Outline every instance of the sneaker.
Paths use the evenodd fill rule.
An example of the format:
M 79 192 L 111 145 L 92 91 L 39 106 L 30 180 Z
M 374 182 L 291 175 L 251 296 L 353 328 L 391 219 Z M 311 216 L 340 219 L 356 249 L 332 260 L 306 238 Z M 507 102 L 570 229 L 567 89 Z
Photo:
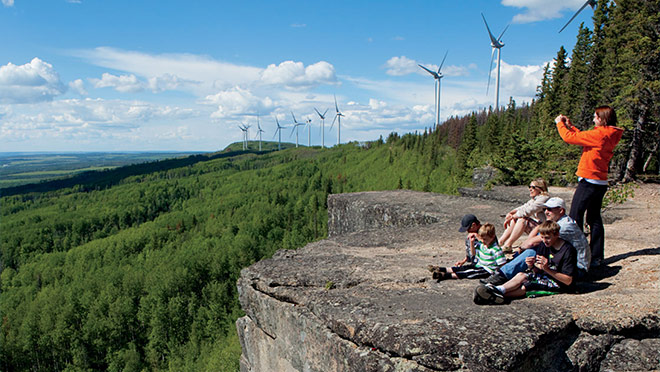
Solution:
M 433 279 L 435 279 L 439 282 L 446 279 L 452 279 L 452 277 L 451 273 L 444 272 L 438 273 L 434 272 L 433 275 Z
M 489 293 L 484 284 L 479 284 L 475 289 L 474 293 L 474 297 L 473 299 L 475 304 L 490 304 L 493 298 L 493 296 Z
M 479 302 L 487 304 L 500 304 L 504 303 L 504 297 L 502 293 L 490 284 L 480 284 L 475 290 L 475 297 L 479 296 L 480 300 L 475 299 L 475 303 Z
M 479 281 L 483 284 L 492 284 L 496 286 L 501 285 L 507 282 L 508 280 L 505 276 L 496 271 L 495 273 L 491 274 L 488 278 L 482 279 Z
M 500 290 L 496 288 L 496 286 L 490 283 L 485 285 L 487 291 L 491 293 L 494 297 L 493 302 L 496 304 L 500 304 L 504 303 L 505 299 L 504 300 L 504 295 Z
M 473 295 L 473 302 L 478 305 L 485 305 L 489 304 L 489 301 L 486 300 L 481 297 L 478 291 L 478 288 L 480 287 L 476 287 L 474 292 Z
M 427 268 L 430 272 L 435 273 L 442 273 L 446 272 L 446 268 L 444 267 L 437 266 L 433 265 L 428 265 Z

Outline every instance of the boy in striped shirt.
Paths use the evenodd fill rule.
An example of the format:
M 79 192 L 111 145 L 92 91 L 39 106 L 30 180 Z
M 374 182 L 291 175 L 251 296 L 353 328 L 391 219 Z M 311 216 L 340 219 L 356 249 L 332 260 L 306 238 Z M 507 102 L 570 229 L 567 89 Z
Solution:
M 487 223 L 479 228 L 478 232 L 469 234 L 470 248 L 472 255 L 476 257 L 476 263 L 453 267 L 436 267 L 433 271 L 433 278 L 439 281 L 447 279 L 469 279 L 484 278 L 489 276 L 505 263 L 506 259 L 502 250 L 498 245 L 494 225 Z

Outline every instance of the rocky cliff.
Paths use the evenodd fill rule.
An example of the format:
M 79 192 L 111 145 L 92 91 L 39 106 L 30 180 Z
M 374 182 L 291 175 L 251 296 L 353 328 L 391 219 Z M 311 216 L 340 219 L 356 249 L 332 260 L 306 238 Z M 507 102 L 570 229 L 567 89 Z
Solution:
M 612 224 L 606 225 L 606 265 L 594 270 L 590 281 L 579 284 L 578 293 L 519 300 L 500 306 L 477 306 L 471 300 L 476 281 L 462 280 L 434 282 L 425 268 L 429 264 L 450 265 L 464 257 L 463 234 L 456 231 L 463 213 L 475 213 L 481 220 L 501 226 L 502 215 L 526 199 L 524 189 L 494 190 L 491 195 L 453 196 L 405 191 L 378 192 L 332 195 L 328 200 L 329 238 L 293 251 L 284 250 L 243 270 L 238 283 L 241 304 L 246 314 L 236 322 L 242 347 L 241 371 L 526 371 L 544 369 L 550 371 L 589 371 L 660 370 L 660 303 L 658 285 L 660 246 L 657 232 L 658 210 L 639 197 L 609 212 L 609 220 L 621 225 L 619 236 Z M 573 190 L 556 188 L 551 193 L 569 199 Z M 643 189 L 657 201 L 658 188 Z

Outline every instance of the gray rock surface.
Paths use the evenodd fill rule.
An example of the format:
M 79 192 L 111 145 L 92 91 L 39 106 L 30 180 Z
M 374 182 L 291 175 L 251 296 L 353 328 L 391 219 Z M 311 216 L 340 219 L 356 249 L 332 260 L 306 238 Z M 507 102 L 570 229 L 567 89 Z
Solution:
M 644 340 L 627 339 L 614 345 L 601 365 L 601 371 L 610 371 L 614 372 L 627 371 L 656 371 L 660 370 L 660 337 L 653 339 L 642 339 Z
M 468 280 L 433 281 L 425 267 L 429 264 L 452 265 L 464 256 L 464 234 L 457 231 L 462 214 L 473 213 L 484 222 L 494 222 L 498 229 L 501 225 L 501 215 L 520 204 L 520 200 L 508 201 L 502 196 L 497 198 L 461 197 L 405 191 L 332 195 L 329 199 L 329 239 L 313 243 L 295 251 L 279 251 L 272 257 L 244 269 L 238 282 L 240 302 L 247 315 L 236 322 L 242 347 L 241 371 L 524 371 L 544 369 L 548 371 L 597 370 L 602 365 L 623 366 L 626 361 L 643 365 L 626 357 L 631 346 L 611 355 L 607 353 L 625 340 L 642 342 L 645 347 L 654 345 L 652 335 L 658 331 L 658 305 L 643 309 L 642 316 L 631 314 L 601 321 L 583 308 L 594 308 L 573 299 L 582 296 L 588 303 L 590 295 L 604 289 L 596 283 L 581 284 L 578 295 L 562 294 L 543 298 L 518 300 L 502 306 L 476 306 L 471 299 L 477 282 Z M 630 333 L 642 335 L 647 339 L 637 341 Z

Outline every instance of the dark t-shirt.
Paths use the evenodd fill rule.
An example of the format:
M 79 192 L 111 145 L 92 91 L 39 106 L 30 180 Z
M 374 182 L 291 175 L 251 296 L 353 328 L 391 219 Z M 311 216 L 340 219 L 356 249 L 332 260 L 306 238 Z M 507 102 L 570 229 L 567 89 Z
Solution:
M 568 242 L 565 241 L 558 251 L 551 247 L 547 247 L 543 242 L 532 248 L 536 250 L 537 255 L 541 255 L 549 259 L 549 267 L 554 271 L 568 275 L 574 278 L 570 286 L 566 286 L 566 285 L 557 280 L 555 281 L 563 288 L 573 287 L 577 273 L 577 253 L 575 248 Z

